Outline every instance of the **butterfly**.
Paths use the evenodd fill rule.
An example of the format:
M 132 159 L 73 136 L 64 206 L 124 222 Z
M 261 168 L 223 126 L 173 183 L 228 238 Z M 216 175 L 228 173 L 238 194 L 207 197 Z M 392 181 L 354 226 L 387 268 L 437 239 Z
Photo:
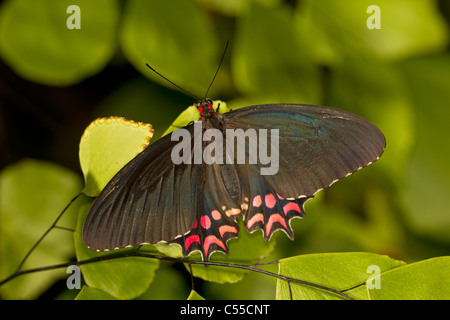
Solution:
M 83 227 L 82 237 L 85 244 L 92 249 L 101 251 L 143 244 L 178 243 L 185 257 L 196 251 L 200 252 L 203 260 L 209 260 L 212 253 L 218 251 L 229 253 L 228 240 L 237 237 L 239 233 L 237 218 L 243 217 L 244 228 L 251 232 L 261 229 L 264 239 L 268 241 L 276 230 L 283 230 L 291 240 L 295 236 L 290 225 L 291 219 L 305 217 L 304 204 L 319 191 L 377 160 L 384 151 L 386 144 L 385 136 L 375 125 L 361 117 L 348 112 L 324 106 L 293 104 L 273 104 L 249 106 L 221 114 L 214 108 L 212 100 L 204 98 L 195 104 L 200 115 L 200 120 L 163 137 L 145 149 L 121 169 L 104 188 L 93 203 Z M 270 154 L 271 159 L 277 159 L 276 168 L 271 174 L 262 174 L 262 170 L 268 166 L 267 162 L 255 158 L 262 150 Z M 252 130 L 258 133 L 265 133 L 268 150 L 264 150 L 263 138 L 256 145 L 250 146 L 251 136 L 246 134 Z M 250 145 L 242 151 L 238 144 L 229 148 L 225 143 L 231 134 Z M 210 155 L 210 161 L 196 157 L 195 149 Z M 179 130 L 190 135 L 181 148 Z M 203 139 L 208 130 L 214 133 L 215 139 Z M 184 161 L 173 161 L 174 154 L 183 157 Z M 244 161 L 239 158 L 239 151 L 244 153 Z M 199 127 L 202 138 L 195 137 Z

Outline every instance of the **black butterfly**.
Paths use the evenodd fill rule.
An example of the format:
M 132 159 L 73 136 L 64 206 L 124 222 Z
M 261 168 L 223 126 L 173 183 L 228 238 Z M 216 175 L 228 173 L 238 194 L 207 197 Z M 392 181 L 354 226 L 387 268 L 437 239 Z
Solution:
M 167 135 L 148 147 L 120 170 L 100 193 L 90 210 L 83 229 L 83 242 L 92 249 L 104 250 L 136 245 L 163 242 L 180 244 L 184 256 L 198 250 L 206 261 L 214 251 L 228 252 L 227 240 L 238 236 L 239 230 L 236 218 L 242 216 L 247 230 L 251 232 L 261 228 L 266 241 L 276 230 L 281 229 L 292 239 L 293 233 L 289 221 L 295 217 L 303 218 L 305 214 L 303 204 L 319 191 L 378 159 L 384 151 L 385 139 L 380 130 L 370 122 L 351 113 L 323 106 L 284 104 L 256 105 L 221 114 L 214 110 L 211 99 L 203 99 L 197 104 L 203 131 L 213 128 L 218 130 L 226 137 L 228 129 L 245 131 L 249 129 L 279 129 L 278 155 L 279 162 L 277 174 L 261 175 L 261 169 L 267 166 L 260 161 L 251 164 L 249 150 L 245 150 L 246 162 L 228 163 L 224 160 L 236 160 L 237 152 L 224 149 L 222 163 L 195 163 L 192 151 L 190 157 L 191 163 L 174 164 L 171 156 L 173 148 L 180 142 L 171 140 L 171 135 Z M 183 128 L 190 133 L 191 151 L 199 144 L 194 139 L 195 123 Z M 202 150 L 212 142 L 202 141 Z

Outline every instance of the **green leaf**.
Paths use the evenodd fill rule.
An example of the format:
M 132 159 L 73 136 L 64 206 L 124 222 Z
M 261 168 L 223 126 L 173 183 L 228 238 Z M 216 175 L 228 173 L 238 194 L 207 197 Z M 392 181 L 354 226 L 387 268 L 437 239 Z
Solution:
M 202 285 L 202 296 L 207 297 L 208 300 L 225 300 L 229 299 L 238 300 L 272 300 L 275 298 L 276 278 L 271 276 L 264 275 L 257 272 L 248 272 L 241 281 L 233 283 L 228 283 L 222 284 L 210 281 L 206 282 Z M 276 274 L 278 269 L 277 262 L 263 266 L 259 266 L 258 269 L 262 269 Z
M 107 293 L 99 289 L 92 288 L 84 285 L 76 297 L 75 300 L 115 300 L 117 299 Z
M 370 299 L 385 300 L 436 300 L 434 299 L 446 300 L 450 300 L 450 256 L 439 257 L 417 262 L 384 272 L 378 275 L 379 287 L 369 290 Z
M 302 2 L 297 11 L 297 17 L 298 29 L 310 31 L 306 44 L 310 45 L 312 53 L 320 55 L 319 59 L 323 59 L 334 62 L 338 61 L 340 56 L 344 55 L 354 58 L 366 58 L 375 57 L 391 61 L 427 53 L 443 50 L 448 42 L 448 33 L 446 24 L 443 18 L 439 13 L 437 2 L 429 0 L 380 0 L 375 2 L 368 0 L 349 0 L 343 5 L 337 1 L 332 0 L 316 1 L 308 0 Z M 375 4 L 380 8 L 380 23 L 381 29 L 368 29 L 367 21 L 373 13 L 367 13 L 368 7 Z
M 190 106 L 181 113 L 169 127 L 163 134 L 162 136 L 164 136 L 178 129 L 179 128 L 187 126 L 191 121 L 195 121 L 199 120 L 200 116 L 200 115 L 197 109 L 193 104 L 192 106 Z
M 227 15 L 235 16 L 244 14 L 248 12 L 251 8 L 251 4 L 254 2 L 261 3 L 259 4 L 274 6 L 279 4 L 282 0 L 230 0 L 226 1 L 218 0 L 197 0 L 201 3 L 207 7 L 219 12 L 222 14 Z
M 393 259 L 387 256 L 360 252 L 362 253 L 337 253 L 311 254 L 282 259 L 279 262 L 279 274 L 285 276 L 323 286 L 337 290 L 345 290 L 361 284 L 368 280 L 372 273 L 368 268 L 372 266 L 378 267 L 381 272 L 402 266 L 404 262 Z M 291 286 L 293 299 L 343 299 L 339 295 L 320 289 L 315 288 L 302 284 L 291 282 Z M 276 299 L 290 299 L 289 288 L 286 280 L 277 280 Z M 369 299 L 368 295 L 366 291 L 355 291 L 352 290 L 344 293 L 356 299 Z
M 25 255 L 52 224 L 59 214 L 74 196 L 80 192 L 82 185 L 80 177 L 72 172 L 59 166 L 46 162 L 26 159 L 4 168 L 0 173 L 0 280 L 14 273 Z M 73 245 L 72 234 L 65 230 L 53 229 L 29 257 L 22 270 L 66 262 L 73 254 Z M 12 299 L 26 299 L 35 298 L 49 287 L 51 283 L 59 278 L 67 277 L 66 271 L 55 270 L 18 277 L 0 288 L 0 295 L 5 298 Z M 76 201 L 56 225 L 71 228 L 75 228 L 75 213 L 78 209 L 79 201 Z
M 232 56 L 233 77 L 238 89 L 246 95 L 259 95 L 260 103 L 279 102 L 280 98 L 284 102 L 320 103 L 321 91 L 319 84 L 319 70 L 313 64 L 307 49 L 299 44 L 297 35 L 295 34 L 289 8 L 285 6 L 273 8 L 253 4 L 251 9 L 247 14 L 240 17 L 237 24 L 237 33 Z
M 171 84 L 147 68 L 146 62 L 177 85 L 200 96 L 206 90 L 217 67 L 220 52 L 211 22 L 193 1 L 173 0 L 169 1 L 161 0 L 146 1 L 132 0 L 126 2 L 126 8 L 120 35 L 120 41 L 123 52 L 135 68 L 149 78 L 165 86 L 173 88 Z
M 196 291 L 192 290 L 187 299 L 188 300 L 205 300 L 205 298 L 204 298 L 197 293 Z
M 89 287 L 99 289 L 116 298 L 121 299 L 132 299 L 141 295 L 147 290 L 154 278 L 155 271 L 159 266 L 159 260 L 140 257 L 126 257 L 124 258 L 117 258 L 91 263 L 82 264 L 81 269 L 85 282 Z M 75 249 L 78 261 L 82 261 L 90 259 L 113 256 L 130 251 L 130 248 L 120 249 L 106 252 L 98 252 L 90 249 L 85 246 L 82 240 L 81 234 L 83 225 L 90 206 L 86 204 L 80 211 L 77 228 L 74 234 L 75 244 Z
M 26 0 L 6 1 L 0 9 L 0 55 L 18 74 L 27 79 L 40 83 L 56 86 L 64 86 L 76 83 L 102 70 L 115 52 L 116 42 L 116 31 L 119 15 L 119 10 L 117 2 L 113 0 L 101 0 L 97 1 L 81 0 L 75 2 L 80 9 L 81 29 L 67 29 L 67 20 L 72 15 L 67 13 L 67 8 L 75 3 L 68 0 L 30 2 Z
M 176 258 L 181 258 L 182 256 L 182 250 L 180 246 L 180 245 L 173 243 L 169 244 L 162 242 L 160 242 L 153 245 L 153 246 L 158 252 L 163 254 L 169 257 Z
M 137 298 L 140 300 L 182 300 L 187 298 L 185 297 L 189 294 L 190 288 L 190 284 L 180 272 L 170 264 L 166 264 L 162 263 L 160 268 L 156 272 L 155 278 L 146 292 L 142 295 Z
M 448 231 L 450 227 L 450 204 L 447 198 L 450 193 L 449 183 L 450 179 L 450 151 L 447 138 L 450 134 L 448 123 L 450 112 L 448 105 L 450 98 L 450 54 L 438 56 L 417 59 L 402 63 L 402 69 L 409 84 L 411 93 L 415 103 L 415 111 L 417 115 L 416 129 L 418 133 L 413 151 L 409 156 L 410 160 L 405 172 L 405 184 L 400 190 L 406 223 L 417 233 L 448 242 L 450 241 L 450 235 Z
M 153 133 L 153 129 L 151 125 L 127 120 L 121 117 L 111 117 L 109 118 L 100 118 L 92 122 L 86 129 L 81 139 L 79 154 L 81 167 L 85 178 L 85 185 L 84 194 L 91 196 L 97 196 L 115 174 L 126 164 L 144 149 L 148 145 Z

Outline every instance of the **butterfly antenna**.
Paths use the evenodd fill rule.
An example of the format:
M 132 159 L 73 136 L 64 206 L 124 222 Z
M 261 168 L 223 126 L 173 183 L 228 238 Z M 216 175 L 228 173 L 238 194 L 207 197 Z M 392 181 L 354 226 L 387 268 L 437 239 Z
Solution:
M 146 62 L 146 66 L 162 78 L 173 85 L 174 86 L 186 93 L 198 100 L 200 100 L 200 98 L 192 93 L 186 90 L 173 82 L 161 74 L 148 64 Z
M 220 68 L 224 59 L 228 46 L 229 42 L 229 40 L 227 40 L 225 48 L 223 53 L 218 67 L 210 84 L 205 94 L 205 97 L 203 98 L 206 98 L 211 87 L 213 83 L 214 82 Z

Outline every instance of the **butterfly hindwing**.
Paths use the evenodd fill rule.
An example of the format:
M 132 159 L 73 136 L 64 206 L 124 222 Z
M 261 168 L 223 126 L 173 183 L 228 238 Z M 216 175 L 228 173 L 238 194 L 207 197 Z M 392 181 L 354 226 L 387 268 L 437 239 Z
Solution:
M 239 228 L 236 219 L 242 215 L 246 208 L 243 204 L 245 196 L 244 194 L 248 188 L 247 182 L 240 177 L 239 166 L 233 163 L 227 165 L 225 159 L 233 157 L 229 150 L 223 149 L 221 162 L 218 157 L 214 152 L 215 162 L 210 165 L 204 164 L 202 169 L 205 175 L 200 191 L 197 196 L 199 210 L 197 213 L 196 222 L 192 230 L 184 236 L 174 241 L 182 247 L 184 255 L 188 255 L 195 250 L 201 253 L 204 260 L 209 260 L 210 255 L 217 250 L 228 254 L 228 240 L 238 236 Z
M 295 217 L 302 218 L 305 216 L 303 205 L 307 198 L 293 199 L 289 200 L 284 198 L 274 190 L 266 180 L 264 176 L 260 176 L 255 169 L 248 168 L 248 177 L 251 182 L 251 190 L 248 208 L 245 214 L 244 224 L 246 228 L 250 233 L 261 228 L 265 240 L 268 241 L 274 232 L 281 229 L 288 235 L 290 239 L 294 239 L 294 235 L 290 225 L 290 220 Z
M 209 260 L 210 255 L 217 250 L 228 254 L 228 248 L 227 241 L 232 238 L 237 237 L 239 232 L 239 228 L 235 218 L 241 213 L 236 211 L 232 211 L 229 208 L 234 207 L 233 202 L 227 202 L 228 195 L 224 189 L 214 190 L 206 185 L 202 188 L 202 192 L 198 194 L 197 200 L 199 204 L 199 209 L 197 213 L 195 222 L 191 230 L 186 234 L 175 239 L 172 243 L 178 243 L 181 247 L 185 257 L 196 251 L 200 252 L 204 260 Z M 214 180 L 214 175 L 209 177 Z M 234 215 L 229 213 L 234 212 Z

